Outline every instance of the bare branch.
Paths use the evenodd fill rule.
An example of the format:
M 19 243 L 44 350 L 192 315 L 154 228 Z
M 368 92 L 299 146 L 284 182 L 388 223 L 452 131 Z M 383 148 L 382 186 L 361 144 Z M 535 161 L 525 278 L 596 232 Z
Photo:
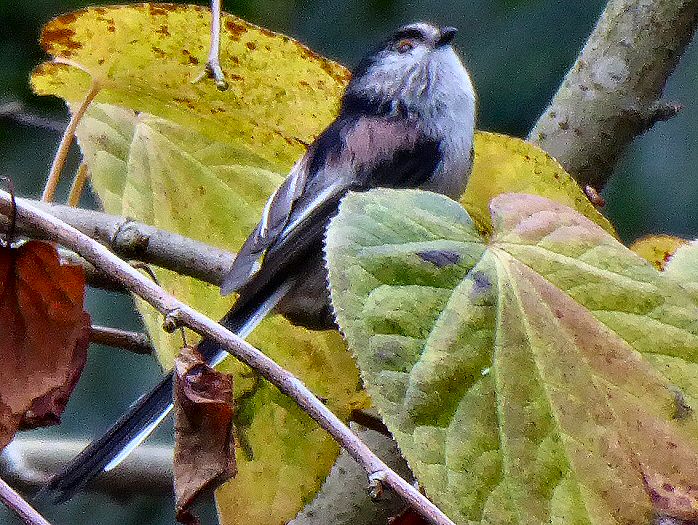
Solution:
M 16 513 L 26 523 L 30 525 L 50 525 L 50 523 L 44 518 L 2 479 L 0 479 L 0 499 L 5 505 Z
M 123 258 L 137 260 L 165 268 L 218 286 L 231 266 L 235 255 L 191 239 L 124 218 L 95 211 L 58 205 L 51 205 L 25 199 L 17 199 L 18 202 L 37 207 L 51 214 L 92 238 L 102 243 Z M 46 231 L 19 226 L 21 233 L 34 238 L 46 238 Z M 8 221 L 0 217 L 0 225 L 4 228 Z
M 380 459 L 296 377 L 251 345 L 216 322 L 176 299 L 100 244 L 74 228 L 24 201 L 17 201 L 17 218 L 20 224 L 27 224 L 38 230 L 45 231 L 53 239 L 79 254 L 94 265 L 119 281 L 127 288 L 165 315 L 166 319 L 173 320 L 218 343 L 235 357 L 273 384 L 283 393 L 291 398 L 341 445 L 363 468 L 372 480 L 379 480 L 394 491 L 431 523 L 439 525 L 454 525 L 449 518 L 414 487 L 394 472 Z M 11 214 L 11 195 L 0 189 L 0 213 Z
M 154 353 L 154 349 L 147 335 L 142 333 L 131 332 L 110 327 L 96 326 L 91 326 L 90 342 L 123 349 L 138 354 L 149 355 Z
M 14 439 L 3 451 L 0 457 L 0 471 L 5 478 L 27 493 L 34 493 L 45 484 L 52 475 L 85 448 L 88 442 L 83 440 L 51 439 L 51 446 L 47 447 L 47 440 L 21 436 Z M 122 498 L 141 495 L 145 493 L 169 495 L 173 494 L 172 475 L 173 452 L 172 447 L 146 444 L 139 447 L 121 464 L 120 468 L 103 474 L 90 484 L 89 489 Z
M 15 99 L 4 99 L 0 101 L 0 119 L 10 119 L 20 124 L 39 128 L 62 134 L 67 124 L 68 123 L 31 113 L 26 107 L 23 102 Z
M 557 93 L 528 136 L 528 140 L 538 145 L 562 163 L 582 187 L 589 185 L 600 189 L 605 185 L 620 154 L 633 139 L 657 122 L 673 117 L 681 107 L 660 101 L 664 85 L 698 26 L 698 0 L 610 0 L 577 60 L 566 76 Z

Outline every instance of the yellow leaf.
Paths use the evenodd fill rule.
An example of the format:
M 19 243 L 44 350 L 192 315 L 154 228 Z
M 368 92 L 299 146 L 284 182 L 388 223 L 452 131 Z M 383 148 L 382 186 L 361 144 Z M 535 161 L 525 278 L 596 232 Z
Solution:
M 41 43 L 48 54 L 78 64 L 84 70 L 48 61 L 39 66 L 32 76 L 32 86 L 37 93 L 56 95 L 72 102 L 82 100 L 93 78 L 103 88 L 96 100 L 154 114 L 180 124 L 218 142 L 233 143 L 257 165 L 284 174 L 319 132 L 333 119 L 341 94 L 350 74 L 343 66 L 319 56 L 293 39 L 250 24 L 239 18 L 226 14 L 222 18 L 221 63 L 230 87 L 221 93 L 211 81 L 191 82 L 203 69 L 208 54 L 210 11 L 200 6 L 169 4 L 135 4 L 129 6 L 95 7 L 65 15 L 49 22 L 43 30 Z
M 524 193 L 542 196 L 574 209 L 593 221 L 615 236 L 615 230 L 609 222 L 589 201 L 585 194 L 570 175 L 566 173 L 560 164 L 541 149 L 518 138 L 486 132 L 477 132 L 475 139 L 475 158 L 472 175 L 461 201 L 480 230 L 488 233 L 492 231 L 489 204 L 492 198 L 503 193 Z
M 668 235 L 649 235 L 635 241 L 630 247 L 630 249 L 651 263 L 659 270 L 664 270 L 666 265 L 678 248 L 688 243 L 687 240 Z

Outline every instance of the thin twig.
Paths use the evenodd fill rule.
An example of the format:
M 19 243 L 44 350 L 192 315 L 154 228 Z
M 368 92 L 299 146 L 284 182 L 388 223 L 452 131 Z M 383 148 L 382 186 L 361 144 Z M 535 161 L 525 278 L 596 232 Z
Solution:
M 212 78 L 218 89 L 222 91 L 227 90 L 228 84 L 226 80 L 220 64 L 220 45 L 221 23 L 221 0 L 211 0 L 211 40 L 208 58 L 204 69 L 191 83 L 196 83 L 205 78 Z
M 297 378 L 263 353 L 216 322 L 176 299 L 146 278 L 138 271 L 97 242 L 49 214 L 20 201 L 17 205 L 18 221 L 29 224 L 38 229 L 46 231 L 53 239 L 79 254 L 98 268 L 118 280 L 127 288 L 165 315 L 166 323 L 186 326 L 203 336 L 214 340 L 243 363 L 247 365 L 273 384 L 283 393 L 290 397 L 343 447 L 364 468 L 372 482 L 379 481 L 393 490 L 431 523 L 441 525 L 455 525 L 447 516 L 409 483 L 394 472 L 381 460 Z M 11 209 L 11 199 L 7 192 L 0 190 L 0 213 L 9 214 Z
M 25 106 L 21 101 L 13 99 L 5 100 L 0 101 L 0 119 L 10 119 L 20 124 L 48 130 L 59 133 L 64 131 L 66 123 L 61 121 L 34 114 L 28 111 Z
M 56 189 L 71 146 L 73 141 L 76 129 L 89 106 L 99 92 L 101 87 L 99 82 L 93 80 L 92 84 L 85 98 L 78 108 L 73 114 L 60 142 L 56 153 L 54 157 L 41 199 L 44 202 L 52 202 L 55 196 Z
M 661 100 L 663 88 L 698 26 L 698 0 L 610 0 L 578 58 L 566 76 L 557 93 L 529 134 L 528 139 L 541 147 L 559 161 L 584 188 L 587 184 L 600 190 L 605 185 L 620 154 L 633 139 L 657 122 L 673 117 L 681 107 Z
M 100 344 L 116 348 L 120 348 L 137 354 L 146 355 L 154 354 L 154 349 L 148 336 L 144 333 L 140 333 L 127 331 L 109 327 L 97 326 L 91 326 L 90 342 Z
M 76 173 L 68 195 L 67 204 L 71 207 L 77 207 L 84 189 L 86 183 L 89 177 L 89 169 L 87 164 L 83 162 L 80 165 Z
M 0 499 L 8 508 L 12 510 L 26 523 L 30 525 L 52 525 L 44 518 L 2 479 L 0 479 Z

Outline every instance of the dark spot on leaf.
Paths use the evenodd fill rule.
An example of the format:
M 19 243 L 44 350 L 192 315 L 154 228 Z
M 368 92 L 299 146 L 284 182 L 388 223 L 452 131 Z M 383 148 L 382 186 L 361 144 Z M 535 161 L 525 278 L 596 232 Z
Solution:
M 304 87 L 310 87 L 310 86 L 308 82 L 304 80 L 300 80 L 302 81 L 299 81 L 299 84 Z
M 299 44 L 298 48 L 301 54 L 308 60 L 318 62 L 320 66 L 327 74 L 340 83 L 345 83 L 349 81 L 351 77 L 349 70 L 343 70 L 338 67 L 333 67 L 331 62 L 308 48 Z
M 248 42 L 244 45 L 250 50 L 255 50 L 257 46 L 256 45 L 254 42 Z
M 243 34 L 247 32 L 247 28 L 245 24 L 236 20 L 232 19 L 227 19 L 224 24 L 226 29 L 230 32 L 230 35 L 233 40 L 238 41 Z
M 230 73 L 232 74 L 228 74 L 228 78 L 233 81 L 243 81 L 244 79 L 245 78 L 239 75 L 235 74 Z
M 173 4 L 148 4 L 150 14 L 155 16 L 159 15 L 163 16 L 168 14 L 169 11 L 174 11 L 178 7 Z
M 277 37 L 278 35 L 272 31 L 268 29 L 261 27 L 258 28 L 259 32 L 268 37 Z
M 192 100 L 182 97 L 178 98 L 177 97 L 173 98 L 174 101 L 185 105 L 191 109 L 195 109 L 195 105 Z
M 55 25 L 50 25 L 45 28 L 42 34 L 41 41 L 43 46 L 48 52 L 52 52 L 51 48 L 55 46 L 66 48 L 61 51 L 63 55 L 68 56 L 72 55 L 72 51 L 82 48 L 82 44 L 72 38 L 76 35 L 75 30 L 65 27 L 55 27 Z
M 97 61 L 99 65 L 103 65 L 105 61 L 105 59 L 103 58 L 99 58 L 101 59 L 97 59 L 99 60 Z
M 460 261 L 460 255 L 459 253 L 446 250 L 429 250 L 431 251 L 420 252 L 416 254 L 423 260 L 431 263 L 440 268 L 456 264 Z
M 168 54 L 163 50 L 155 46 L 152 46 L 151 48 L 153 52 L 157 55 L 161 57 L 164 57 Z
M 73 22 L 77 19 L 77 13 L 69 13 L 60 17 L 60 22 L 63 24 L 67 25 Z
M 170 36 L 170 34 L 167 26 L 165 25 L 161 25 L 156 31 L 156 32 L 165 36 Z
M 200 63 L 198 59 L 190 53 L 187 49 L 183 49 L 182 52 L 187 58 L 189 63 L 194 65 L 198 65 Z
M 472 294 L 474 297 L 478 297 L 487 293 L 489 293 L 492 286 L 492 284 L 488 276 L 484 273 L 479 271 L 473 273 L 472 277 L 473 281 L 473 285 Z
M 690 417 L 693 411 L 692 407 L 687 403 L 684 396 L 682 391 L 675 387 L 671 387 L 671 392 L 674 397 L 675 406 L 674 407 L 674 412 L 671 418 L 681 420 Z

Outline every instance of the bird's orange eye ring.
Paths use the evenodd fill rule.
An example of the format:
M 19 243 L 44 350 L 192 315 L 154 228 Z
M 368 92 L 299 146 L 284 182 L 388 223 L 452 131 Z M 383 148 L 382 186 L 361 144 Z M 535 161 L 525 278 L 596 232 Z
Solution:
M 396 48 L 399 53 L 406 53 L 410 51 L 414 48 L 414 43 L 410 40 L 406 39 L 402 39 L 404 40 L 400 40 L 396 45 Z

